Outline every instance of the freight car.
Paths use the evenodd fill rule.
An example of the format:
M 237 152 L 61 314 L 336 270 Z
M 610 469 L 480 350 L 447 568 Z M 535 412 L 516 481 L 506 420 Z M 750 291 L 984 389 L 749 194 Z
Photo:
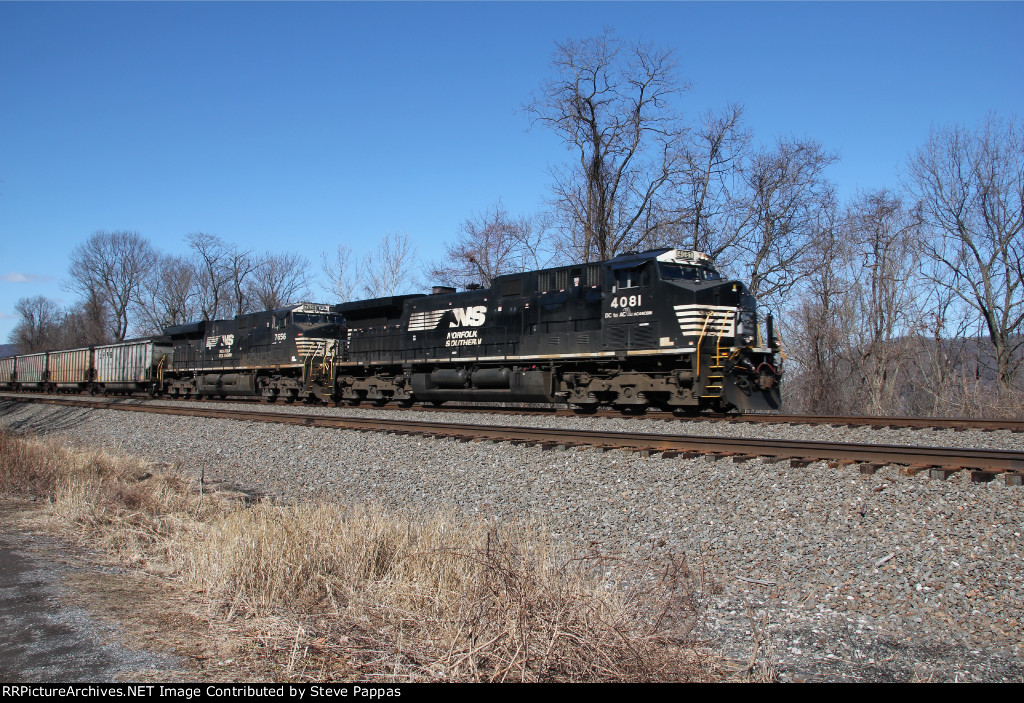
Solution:
M 652 407 L 687 415 L 704 410 L 775 410 L 780 406 L 781 349 L 769 314 L 762 331 L 753 297 L 741 282 L 723 278 L 708 255 L 692 251 L 662 249 L 625 254 L 604 262 L 561 267 L 495 277 L 490 287 L 459 291 L 439 286 L 429 295 L 403 295 L 332 305 L 301 303 L 276 310 L 167 328 L 160 339 L 137 341 L 151 345 L 125 367 L 145 371 L 139 374 L 106 375 L 107 356 L 120 346 L 91 348 L 92 366 L 85 387 L 106 392 L 139 389 L 185 398 L 251 396 L 270 401 L 318 400 L 357 405 L 367 400 L 373 404 L 458 401 L 566 403 L 585 413 L 607 404 L 630 414 Z M 18 373 L 23 357 L 0 360 L 0 386 L 24 387 Z M 61 388 L 80 384 L 73 373 Z M 80 349 L 49 354 L 78 355 Z
M 114 344 L 37 353 L 0 359 L 0 389 L 57 392 L 124 393 L 145 392 L 151 395 L 162 394 L 164 386 L 163 372 L 169 362 L 170 346 L 163 337 L 131 340 Z

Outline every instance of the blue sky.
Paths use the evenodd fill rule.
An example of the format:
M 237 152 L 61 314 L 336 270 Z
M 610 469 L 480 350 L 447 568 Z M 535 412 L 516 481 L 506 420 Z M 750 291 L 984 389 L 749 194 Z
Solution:
M 844 199 L 861 189 L 897 185 L 897 165 L 926 140 L 931 125 L 976 124 L 989 110 L 1024 116 L 1024 3 L 749 3 L 741 2 L 403 3 L 0 3 L 0 343 L 14 326 L 14 303 L 21 297 L 43 294 L 69 304 L 74 297 L 63 289 L 70 251 L 96 230 L 135 229 L 166 251 L 184 253 L 184 235 L 200 230 L 259 251 L 297 251 L 314 262 L 341 242 L 363 252 L 390 230 L 409 233 L 423 259 L 438 259 L 464 219 L 501 199 L 512 214 L 532 214 L 542 209 L 550 187 L 549 170 L 568 156 L 554 135 L 530 126 L 522 107 L 547 76 L 555 41 L 590 36 L 609 26 L 625 40 L 642 39 L 675 50 L 681 77 L 693 85 L 677 106 L 692 115 L 733 102 L 744 103 L 748 127 L 765 143 L 783 134 L 815 138 L 842 158 L 829 172 Z

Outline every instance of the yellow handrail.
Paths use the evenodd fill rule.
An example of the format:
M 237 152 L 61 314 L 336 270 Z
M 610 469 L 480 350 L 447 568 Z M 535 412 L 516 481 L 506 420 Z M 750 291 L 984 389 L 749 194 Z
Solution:
M 719 329 L 716 341 L 716 360 L 721 361 L 721 339 L 724 333 L 726 324 L 735 313 L 731 310 L 720 314 L 722 315 L 722 320 Z
M 708 309 L 703 326 L 696 345 L 696 377 L 700 379 L 700 351 L 703 338 L 710 320 L 714 313 L 714 312 Z

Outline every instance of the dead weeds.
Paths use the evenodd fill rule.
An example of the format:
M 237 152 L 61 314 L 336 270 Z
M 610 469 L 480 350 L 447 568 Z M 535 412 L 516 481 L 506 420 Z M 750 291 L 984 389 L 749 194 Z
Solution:
M 119 575 L 121 585 L 89 588 L 100 610 L 135 621 L 140 638 L 185 653 L 194 674 L 233 679 L 432 681 L 686 681 L 714 679 L 707 658 L 697 653 L 692 630 L 700 611 L 701 578 L 680 555 L 665 554 L 631 559 L 569 554 L 551 543 L 538 525 L 499 526 L 446 515 L 389 514 L 373 506 L 249 504 L 197 489 L 173 475 L 129 458 L 66 449 L 53 442 L 16 436 L 0 431 L 0 492 L 41 499 L 52 522 L 130 570 Z

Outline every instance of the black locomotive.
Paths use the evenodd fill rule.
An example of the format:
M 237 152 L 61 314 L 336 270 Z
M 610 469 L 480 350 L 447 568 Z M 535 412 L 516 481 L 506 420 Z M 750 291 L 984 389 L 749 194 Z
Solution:
M 756 302 L 741 282 L 724 280 L 707 255 L 690 251 L 663 249 L 622 255 L 601 263 L 569 266 L 497 277 L 489 288 L 456 293 L 453 289 L 437 289 L 429 296 L 400 296 L 338 305 L 348 327 L 347 351 L 332 389 L 334 396 L 352 402 L 476 401 L 567 402 L 583 413 L 608 404 L 629 412 L 653 407 L 686 413 L 708 408 L 719 410 L 775 410 L 780 406 L 778 347 L 770 317 L 763 338 L 757 322 Z
M 308 398 L 313 390 L 321 397 L 330 396 L 322 391 L 324 385 L 331 386 L 332 364 L 344 357 L 345 323 L 335 306 L 305 303 L 276 310 L 241 315 L 231 320 L 202 321 L 164 329 L 172 345 L 172 353 L 163 391 L 173 397 L 259 395 L 269 400 Z
M 335 305 L 303 304 L 221 320 L 194 323 L 166 329 L 160 344 L 170 343 L 172 353 L 153 359 L 151 392 L 179 397 L 257 395 L 268 401 L 301 399 L 373 404 L 458 401 L 566 403 L 585 413 L 607 404 L 626 412 L 640 412 L 651 407 L 687 414 L 706 409 L 722 411 L 774 410 L 780 408 L 780 349 L 769 314 L 763 332 L 757 321 L 756 302 L 741 282 L 723 279 L 707 255 L 690 251 L 661 249 L 622 255 L 605 262 L 561 267 L 496 277 L 490 287 L 462 291 L 438 286 L 431 295 L 402 295 Z

